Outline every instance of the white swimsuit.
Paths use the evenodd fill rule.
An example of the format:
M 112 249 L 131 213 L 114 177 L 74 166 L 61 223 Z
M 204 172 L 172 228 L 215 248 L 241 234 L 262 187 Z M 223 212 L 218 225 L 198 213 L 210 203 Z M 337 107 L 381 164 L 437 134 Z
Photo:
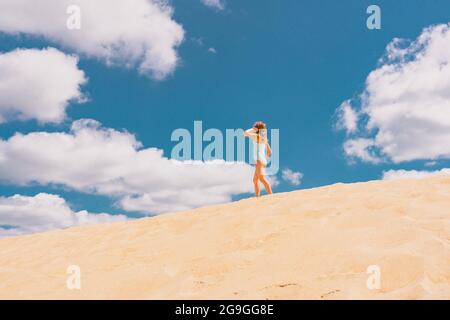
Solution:
M 265 166 L 267 165 L 266 148 L 266 143 L 259 143 L 254 142 L 253 152 L 255 161 L 261 161 L 264 165 Z

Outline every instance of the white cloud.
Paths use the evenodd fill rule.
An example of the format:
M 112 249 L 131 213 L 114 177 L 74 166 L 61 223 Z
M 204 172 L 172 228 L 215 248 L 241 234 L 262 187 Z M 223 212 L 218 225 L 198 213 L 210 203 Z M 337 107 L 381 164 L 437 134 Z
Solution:
M 440 170 L 434 171 L 428 171 L 406 170 L 391 170 L 384 172 L 383 173 L 383 180 L 393 180 L 416 179 L 420 179 L 435 176 L 446 175 L 450 175 L 450 168 L 445 168 Z
M 426 162 L 425 165 L 425 166 L 430 167 L 436 166 L 438 163 L 437 161 L 428 161 L 430 162 Z
M 200 47 L 202 47 L 206 44 L 204 44 L 204 39 L 201 37 L 192 37 L 191 40 Z
M 87 81 L 84 72 L 77 67 L 78 61 L 76 57 L 65 54 L 53 48 L 43 49 L 44 50 L 28 49 L 18 49 L 14 51 L 0 54 L 0 123 L 13 119 L 24 120 L 35 119 L 41 122 L 61 122 L 66 116 L 66 109 L 70 101 L 83 102 L 84 98 L 79 87 Z
M 375 144 L 373 140 L 370 139 L 358 138 L 356 139 L 351 139 L 347 140 L 344 144 L 344 150 L 345 154 L 351 158 L 358 158 L 362 160 L 373 164 L 377 164 L 383 161 L 381 159 L 376 153 L 376 150 L 374 150 Z
M 215 48 L 211 47 L 209 49 L 208 47 L 208 52 L 213 53 L 211 54 L 216 54 L 217 52 L 217 50 Z
M 352 107 L 350 103 L 350 101 L 346 100 L 348 101 L 343 102 L 339 108 L 337 113 L 338 117 L 337 124 L 337 128 L 346 130 L 348 134 L 350 134 L 356 132 L 358 124 L 358 117 L 357 113 Z
M 201 0 L 201 2 L 205 5 L 209 7 L 214 8 L 218 10 L 224 10 L 225 6 L 225 4 L 223 0 Z
M 136 210 L 148 213 L 158 213 L 196 207 L 215 203 L 231 201 L 231 196 L 252 191 L 252 182 L 253 167 L 244 163 L 233 163 L 222 161 L 215 161 L 208 163 L 198 162 L 188 164 L 165 158 L 161 150 L 154 148 L 143 148 L 140 142 L 130 133 L 101 127 L 97 121 L 84 119 L 74 122 L 70 132 L 35 132 L 27 134 L 16 134 L 7 140 L 0 140 L 0 180 L 22 185 L 34 183 L 42 185 L 61 185 L 82 192 L 106 195 L 115 197 L 121 207 L 127 210 Z
M 81 225 L 120 221 L 124 221 L 127 219 L 125 215 L 95 214 L 84 211 L 74 212 L 69 206 L 64 199 L 57 195 L 41 193 L 34 196 L 15 195 L 10 197 L 0 197 L 0 237 L 18 235 L 28 233 L 39 232 L 57 228 L 64 228 Z
M 290 169 L 286 169 L 282 170 L 282 179 L 295 186 L 297 186 L 301 184 L 301 179 L 303 178 L 303 174 L 300 172 L 295 172 Z
M 365 90 L 357 101 L 349 102 L 344 102 L 344 116 L 337 122 L 351 134 L 347 141 L 345 150 L 348 156 L 354 156 L 370 162 L 379 162 L 381 159 L 397 163 L 408 161 L 423 159 L 435 160 L 441 158 L 450 158 L 450 24 L 427 27 L 415 41 L 411 42 L 395 39 L 388 45 L 385 56 L 380 62 L 380 66 L 367 77 Z M 355 125 L 354 116 L 349 108 L 358 115 L 358 124 Z M 368 148 L 363 148 L 364 142 Z M 363 128 L 359 132 L 356 128 Z M 359 143 L 356 147 L 355 141 Z
M 184 38 L 184 31 L 181 25 L 172 19 L 173 9 L 166 0 L 79 0 L 75 1 L 67 0 L 41 0 L 37 3 L 30 4 L 30 0 L 1 0 L 0 5 L 0 31 L 13 35 L 22 33 L 45 38 L 50 41 L 60 44 L 66 48 L 87 56 L 99 58 L 108 64 L 119 65 L 132 68 L 136 67 L 142 75 L 151 75 L 157 79 L 161 79 L 173 72 L 177 65 L 178 59 L 176 50 Z M 66 13 L 69 6 L 75 4 L 81 8 L 81 30 L 71 30 L 66 27 L 67 21 L 70 15 Z

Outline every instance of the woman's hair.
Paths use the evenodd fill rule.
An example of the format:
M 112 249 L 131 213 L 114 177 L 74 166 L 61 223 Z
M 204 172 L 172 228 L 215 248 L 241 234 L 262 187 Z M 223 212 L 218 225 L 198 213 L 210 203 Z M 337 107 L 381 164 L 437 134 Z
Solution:
M 266 129 L 266 125 L 265 123 L 261 121 L 257 121 L 253 126 L 255 128 L 259 130 L 262 129 Z
M 261 138 L 262 138 L 264 142 L 267 138 L 267 134 L 266 130 L 267 128 L 265 123 L 261 121 L 258 121 L 252 126 L 258 130 L 257 133 L 257 142 L 259 143 Z

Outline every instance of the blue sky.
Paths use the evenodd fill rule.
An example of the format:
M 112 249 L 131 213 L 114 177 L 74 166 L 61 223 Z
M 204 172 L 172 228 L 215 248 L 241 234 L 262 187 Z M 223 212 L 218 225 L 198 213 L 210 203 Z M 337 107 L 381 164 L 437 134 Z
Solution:
M 425 1 L 400 0 L 396 1 L 334 1 L 326 0 L 241 1 L 227 0 L 223 10 L 207 7 L 198 0 L 174 0 L 169 3 L 175 9 L 172 19 L 182 26 L 185 32 L 183 42 L 176 49 L 180 61 L 173 72 L 161 80 L 155 80 L 123 65 L 108 66 L 102 59 L 80 54 L 78 68 L 84 71 L 89 81 L 81 88 L 90 100 L 82 104 L 71 103 L 67 109 L 67 117 L 59 123 L 41 124 L 34 120 L 23 121 L 13 120 L 0 124 L 0 137 L 5 140 L 17 132 L 69 132 L 72 122 L 79 119 L 96 119 L 103 127 L 131 132 L 146 147 L 160 148 L 168 156 L 175 143 L 170 141 L 170 134 L 177 128 L 192 129 L 194 120 L 202 120 L 204 128 L 248 128 L 255 120 L 263 120 L 272 128 L 280 129 L 280 157 L 281 169 L 289 168 L 304 175 L 300 186 L 293 186 L 279 178 L 280 183 L 275 189 L 275 193 L 342 182 L 364 181 L 382 178 L 383 172 L 391 169 L 420 170 L 437 170 L 450 166 L 445 154 L 431 169 L 423 165 L 436 157 L 397 162 L 388 160 L 378 163 L 350 159 L 343 150 L 346 132 L 335 129 L 337 108 L 347 99 L 357 97 L 364 89 L 367 76 L 378 67 L 387 45 L 395 38 L 416 39 L 426 27 L 450 22 L 450 4 L 447 0 Z M 106 195 L 79 191 L 67 186 L 53 186 L 37 183 L 22 186 L 5 180 L 0 187 L 0 193 L 4 198 L 17 194 L 32 196 L 41 192 L 61 195 L 75 211 L 119 213 L 133 217 L 140 216 L 136 211 L 123 209 L 114 204 L 115 200 Z M 66 52 L 78 54 L 60 42 L 30 34 L 15 35 L 3 33 L 0 37 L 0 51 L 4 53 L 19 48 L 45 48 L 50 46 Z M 366 8 L 373 3 L 379 5 L 382 13 L 382 30 L 369 30 L 366 26 Z M 236 199 L 252 195 L 244 193 L 232 197 Z

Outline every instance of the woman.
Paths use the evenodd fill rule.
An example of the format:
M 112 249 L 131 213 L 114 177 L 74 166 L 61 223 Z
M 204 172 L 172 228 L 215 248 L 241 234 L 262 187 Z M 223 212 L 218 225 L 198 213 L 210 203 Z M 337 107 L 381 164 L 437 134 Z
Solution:
M 259 197 L 260 195 L 260 191 L 259 182 L 261 181 L 264 186 L 267 193 L 272 195 L 272 190 L 269 183 L 264 175 L 264 169 L 267 165 L 268 159 L 272 153 L 267 137 L 267 130 L 266 126 L 263 122 L 259 121 L 254 124 L 252 128 L 245 131 L 244 136 L 251 138 L 254 142 L 254 157 L 256 161 L 255 171 L 253 179 L 254 187 L 256 196 Z

